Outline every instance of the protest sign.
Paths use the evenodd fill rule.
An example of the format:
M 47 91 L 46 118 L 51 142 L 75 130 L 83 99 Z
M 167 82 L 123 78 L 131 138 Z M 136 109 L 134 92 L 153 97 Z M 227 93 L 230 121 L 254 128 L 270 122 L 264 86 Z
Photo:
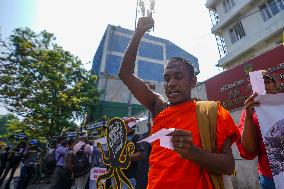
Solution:
M 284 189 L 284 93 L 280 93 L 276 94 L 272 94 L 260 95 L 255 98 L 261 103 L 260 106 L 256 106 L 255 108 L 259 122 L 263 139 L 265 145 L 273 177 L 275 183 L 276 189 Z
M 127 134 L 126 127 L 123 120 L 119 118 L 114 118 L 109 121 L 106 131 L 107 144 L 108 148 L 106 153 L 105 153 L 101 144 L 99 142 L 97 146 L 102 155 L 102 159 L 104 164 L 108 167 L 108 171 L 104 174 L 98 176 L 96 185 L 98 189 L 101 186 L 105 187 L 103 180 L 106 179 L 114 178 L 115 182 L 114 188 L 121 188 L 121 184 L 124 183 L 126 184 L 128 188 L 133 189 L 133 187 L 128 179 L 125 175 L 123 171 L 129 167 L 131 161 L 129 156 L 134 153 L 135 147 L 132 142 L 127 142 Z
M 98 176 L 102 175 L 106 173 L 107 173 L 107 168 L 105 168 L 95 167 L 91 169 L 90 174 L 90 180 L 97 180 Z M 103 180 L 101 181 L 105 183 L 106 181 L 107 180 Z

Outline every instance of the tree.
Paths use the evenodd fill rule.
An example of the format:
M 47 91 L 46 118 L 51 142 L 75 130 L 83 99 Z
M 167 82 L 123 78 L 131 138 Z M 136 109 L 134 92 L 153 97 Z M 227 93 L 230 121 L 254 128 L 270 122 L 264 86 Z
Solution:
M 81 60 L 77 57 L 66 51 L 55 42 L 55 38 L 53 34 L 43 31 L 37 34 L 28 28 L 16 28 L 6 41 L 0 41 L 0 47 L 1 51 L 0 60 L 0 100 L 9 111 L 23 117 L 23 124 L 26 124 L 29 129 L 37 131 L 39 135 L 49 137 L 60 133 L 64 129 L 75 127 L 75 119 L 82 119 L 86 113 L 92 111 L 98 100 L 100 93 L 96 87 L 96 76 L 84 69 Z
M 17 117 L 12 114 L 9 114 L 5 115 L 0 115 L 0 140 L 6 142 L 8 142 L 10 139 L 10 143 L 14 138 L 14 134 L 20 133 L 23 129 L 24 128 L 26 128 L 24 124 L 22 123 L 21 122 Z
M 4 134 L 6 134 L 9 121 L 10 120 L 14 118 L 15 117 L 11 114 L 6 114 L 8 115 L 0 115 L 0 139 L 2 138 Z
M 39 141 L 44 143 L 46 142 L 46 138 L 45 136 L 41 134 L 41 130 L 36 128 L 34 129 L 31 127 L 30 127 L 22 121 L 12 114 L 8 114 L 6 115 L 0 115 L 0 140 L 2 140 L 6 142 L 11 142 L 15 141 L 15 135 L 22 133 L 24 133 L 30 139 L 35 138 L 33 139 L 38 139 Z
M 5 133 L 7 129 L 6 128 L 7 123 L 8 119 L 9 118 L 5 115 L 0 115 L 0 136 Z

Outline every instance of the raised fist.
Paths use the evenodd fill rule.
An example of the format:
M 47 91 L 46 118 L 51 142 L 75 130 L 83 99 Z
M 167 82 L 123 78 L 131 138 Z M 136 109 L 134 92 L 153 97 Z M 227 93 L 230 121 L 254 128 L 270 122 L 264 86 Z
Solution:
M 154 21 L 152 17 L 150 16 L 148 17 L 142 17 L 138 20 L 137 29 L 138 30 L 144 32 L 144 33 L 151 29 L 154 25 Z

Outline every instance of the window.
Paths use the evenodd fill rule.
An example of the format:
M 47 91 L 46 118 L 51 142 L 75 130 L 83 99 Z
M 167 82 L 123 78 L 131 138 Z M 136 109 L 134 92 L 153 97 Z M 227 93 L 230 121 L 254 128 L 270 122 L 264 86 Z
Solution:
M 235 6 L 235 4 L 234 0 L 224 0 L 223 2 L 223 6 L 226 13 L 227 12 Z
M 152 43 L 142 41 L 139 46 L 138 54 L 139 56 L 149 58 L 163 61 L 163 46 L 154 44 Z
M 161 64 L 139 60 L 138 63 L 138 77 L 144 80 L 148 80 L 162 82 L 163 80 L 163 76 L 164 66 L 165 65 Z
M 245 32 L 241 23 L 242 22 L 239 22 L 233 26 L 229 31 L 232 44 L 239 40 L 243 37 L 245 36 Z
M 260 8 L 260 12 L 262 17 L 264 21 L 266 21 L 272 17 L 277 14 L 281 11 L 284 10 L 284 0 L 269 0 L 265 3 L 263 4 L 258 8 Z
M 110 55 L 107 55 L 106 63 L 105 72 L 108 74 L 116 76 L 118 74 L 122 58 L 123 57 L 112 55 L 108 54 Z

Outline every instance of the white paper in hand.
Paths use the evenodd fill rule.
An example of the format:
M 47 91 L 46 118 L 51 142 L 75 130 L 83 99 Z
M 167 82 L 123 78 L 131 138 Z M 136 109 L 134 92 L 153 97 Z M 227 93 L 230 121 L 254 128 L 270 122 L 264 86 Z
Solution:
M 166 148 L 170 149 L 171 150 L 175 149 L 173 147 L 172 141 L 171 143 L 172 136 L 164 136 L 160 138 L 160 146 Z
M 173 128 L 167 129 L 164 128 L 160 130 L 150 136 L 139 141 L 138 142 L 138 143 L 142 142 L 146 142 L 151 143 L 155 141 L 156 140 L 160 139 L 160 146 L 173 150 L 173 146 L 171 140 L 171 136 L 165 136 L 167 135 L 176 129 Z
M 148 119 L 147 115 L 143 116 L 145 117 L 139 118 L 136 120 L 128 123 L 128 126 L 131 128 L 136 125 L 136 124 L 140 122 Z
M 250 80 L 250 82 L 252 86 L 253 93 L 257 92 L 259 96 L 260 95 L 265 95 L 266 93 L 265 87 L 264 83 L 263 74 L 262 75 L 263 70 L 257 70 L 259 71 L 249 72 Z

